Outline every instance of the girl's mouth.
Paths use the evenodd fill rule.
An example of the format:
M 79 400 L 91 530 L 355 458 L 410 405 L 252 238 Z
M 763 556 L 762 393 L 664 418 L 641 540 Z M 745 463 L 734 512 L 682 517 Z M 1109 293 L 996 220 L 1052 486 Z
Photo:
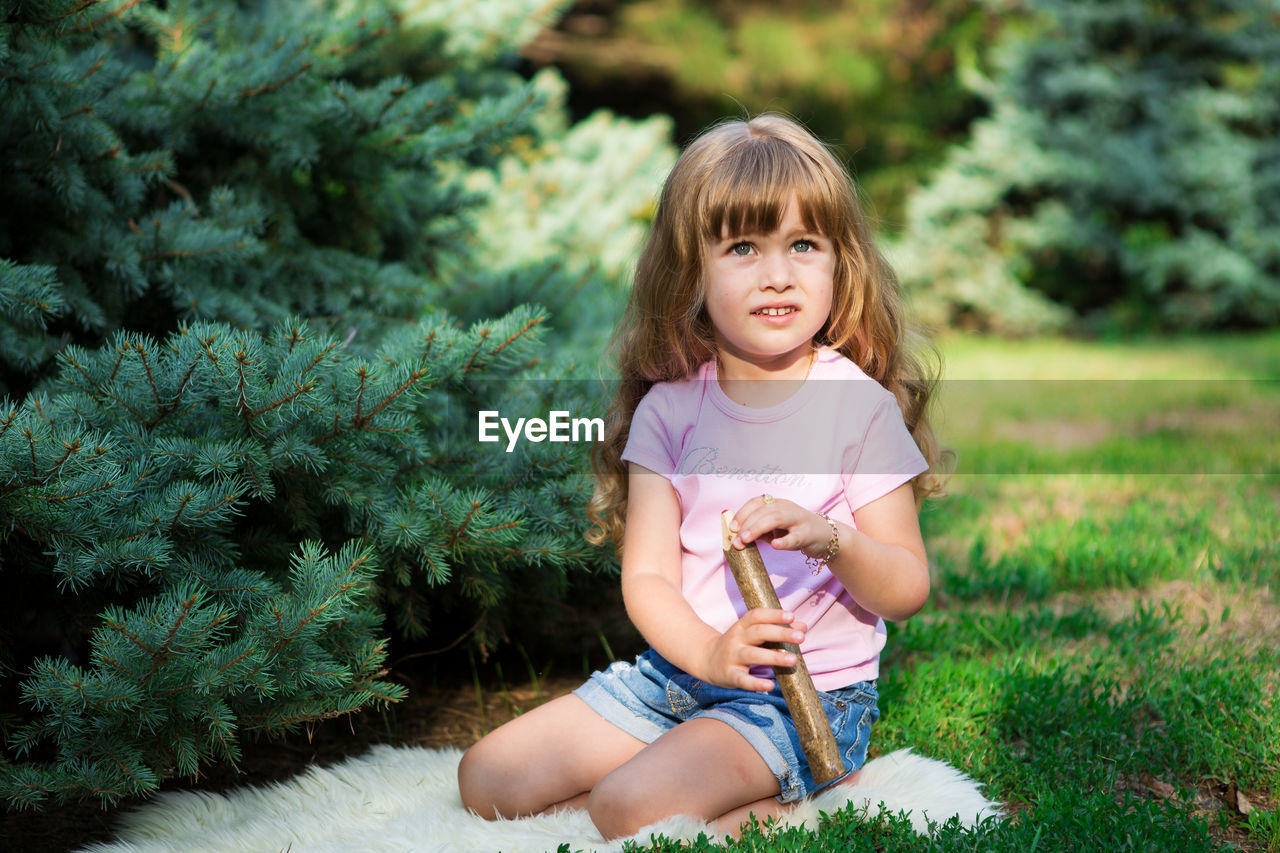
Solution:
M 763 308 L 753 312 L 754 315 L 763 316 L 784 316 L 799 310 L 793 306 L 769 308 Z

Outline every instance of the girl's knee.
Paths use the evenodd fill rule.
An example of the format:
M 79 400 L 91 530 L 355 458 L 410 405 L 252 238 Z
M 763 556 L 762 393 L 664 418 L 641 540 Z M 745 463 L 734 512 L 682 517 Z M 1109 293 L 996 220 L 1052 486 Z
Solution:
M 652 798 L 652 790 L 647 798 L 645 790 L 634 790 L 625 778 L 620 778 L 620 774 L 611 774 L 600 781 L 592 790 L 587 801 L 587 811 L 597 829 L 606 840 L 633 835 L 642 828 L 664 816 L 660 814 L 649 814 L 653 809 L 646 809 Z
M 504 806 L 501 769 L 493 752 L 485 741 L 481 740 L 464 753 L 458 765 L 458 787 L 463 806 L 489 821 L 501 817 L 514 817 Z
M 606 840 L 632 835 L 639 828 L 631 829 L 627 813 L 627 803 L 620 798 L 613 796 L 598 786 L 588 795 L 587 810 L 594 825 Z

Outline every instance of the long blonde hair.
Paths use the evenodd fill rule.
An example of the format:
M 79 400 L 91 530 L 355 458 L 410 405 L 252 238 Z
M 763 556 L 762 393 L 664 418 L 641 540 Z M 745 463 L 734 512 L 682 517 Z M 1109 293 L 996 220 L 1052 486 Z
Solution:
M 621 459 L 635 408 L 654 383 L 682 380 L 715 355 L 712 326 L 705 307 L 703 272 L 705 250 L 724 234 L 768 233 L 776 229 L 790 199 L 795 197 L 804 225 L 833 241 L 836 254 L 831 312 L 814 342 L 834 348 L 895 394 L 909 431 L 931 468 L 912 482 L 917 503 L 942 489 L 936 470 L 942 455 L 927 417 L 927 405 L 937 381 L 937 366 L 927 372 L 915 351 L 924 340 L 907 330 L 896 276 L 874 244 L 873 235 L 846 170 L 832 152 L 798 123 L 776 114 L 763 114 L 746 121 L 726 121 L 706 130 L 685 149 L 666 180 L 648 238 L 638 260 L 629 299 L 612 344 L 619 382 L 607 414 L 604 438 L 593 449 L 596 488 L 586 511 L 593 526 L 586 537 L 596 545 L 611 540 L 621 549 L 627 497 L 627 470 Z

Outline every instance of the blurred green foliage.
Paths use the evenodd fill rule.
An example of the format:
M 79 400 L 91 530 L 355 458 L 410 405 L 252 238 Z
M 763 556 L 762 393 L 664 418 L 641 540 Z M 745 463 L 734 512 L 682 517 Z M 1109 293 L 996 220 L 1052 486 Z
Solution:
M 568 75 L 577 109 L 606 104 L 633 115 L 671 114 L 680 142 L 722 117 L 776 110 L 792 114 L 841 149 L 879 220 L 918 313 L 932 325 L 1018 334 L 1070 329 L 1089 333 L 1271 325 L 1280 320 L 1280 25 L 1280 6 L 1273 0 L 1214 0 L 1207 2 L 1020 0 L 921 3 L 902 0 L 797 0 L 792 2 L 660 0 L 581 0 L 554 30 L 544 31 L 522 51 L 535 65 L 554 64 Z
M 840 145 L 883 221 L 892 229 L 900 220 L 903 201 L 929 168 L 940 162 L 947 143 L 961 140 L 971 119 L 982 112 L 982 102 L 962 84 L 1003 25 L 1001 16 L 981 5 L 955 0 L 923 3 L 900 0 L 747 0 L 743 2 L 676 0 L 584 0 L 575 4 L 555 30 L 544 32 L 522 51 L 537 64 L 555 64 L 571 81 L 571 104 L 583 110 L 605 105 L 629 115 L 670 114 L 680 143 L 720 118 L 776 110 L 796 116 L 827 141 Z
M 1280 323 L 1280 3 L 1213 0 L 1173 4 L 1151 0 L 1031 0 L 1024 5 L 1035 13 L 1024 32 L 1005 41 L 995 53 L 995 73 L 980 85 L 993 113 L 974 124 L 970 141 L 951 150 L 944 168 L 910 201 L 906 238 L 898 253 L 899 267 L 921 310 L 937 323 L 1017 333 L 1073 325 L 1091 332 L 1258 326 Z

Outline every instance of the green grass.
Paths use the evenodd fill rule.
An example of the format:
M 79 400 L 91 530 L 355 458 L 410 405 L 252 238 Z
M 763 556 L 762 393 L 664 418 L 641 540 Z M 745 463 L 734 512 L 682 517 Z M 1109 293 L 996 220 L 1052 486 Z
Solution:
M 922 840 L 899 816 L 830 815 L 816 833 L 770 826 L 751 829 L 737 842 L 679 844 L 660 838 L 645 850 L 1061 850 L 1280 850 L 1280 704 L 1280 547 L 1280 333 L 1158 341 L 1088 343 L 1048 340 L 1018 343 L 959 338 L 942 343 L 949 379 L 942 388 L 941 437 L 960 457 L 946 498 L 929 502 L 921 515 L 935 577 L 931 602 L 918 617 L 892 626 L 881 681 L 883 718 L 873 734 L 873 755 L 908 746 L 968 771 L 1008 807 L 1008 817 L 971 830 L 947 823 Z

